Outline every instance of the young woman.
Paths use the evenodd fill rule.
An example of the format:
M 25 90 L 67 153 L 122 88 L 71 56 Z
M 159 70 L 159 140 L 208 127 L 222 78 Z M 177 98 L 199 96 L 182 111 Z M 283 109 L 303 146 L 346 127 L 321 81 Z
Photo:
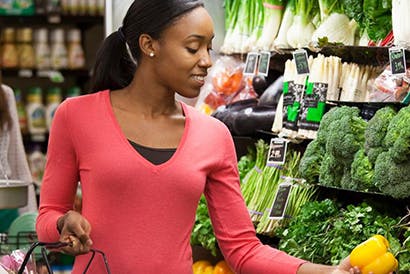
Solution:
M 226 127 L 216 119 L 203 115 L 185 104 L 175 100 L 175 93 L 190 98 L 197 97 L 211 64 L 210 53 L 214 33 L 212 20 L 200 1 L 176 0 L 135 0 L 129 9 L 119 30 L 107 37 L 98 54 L 94 72 L 94 90 L 99 92 L 67 100 L 58 109 L 53 121 L 48 149 L 48 157 L 40 197 L 40 213 L 37 223 L 38 235 L 41 241 L 70 241 L 73 245 L 62 250 L 75 255 L 87 253 L 91 247 L 105 251 L 112 273 L 173 273 L 184 274 L 192 273 L 192 253 L 190 245 L 190 236 L 199 199 L 203 192 L 206 196 L 211 218 L 219 245 L 226 259 L 235 272 L 259 274 L 278 273 L 349 273 L 350 267 L 348 261 L 337 267 L 311 264 L 264 245 L 258 240 L 240 191 L 235 151 L 232 139 Z M 72 211 L 77 181 L 81 181 L 83 198 L 82 213 Z M 82 273 L 90 256 L 86 254 L 76 257 L 73 273 Z M 90 273 L 105 273 L 102 260 L 93 262 Z

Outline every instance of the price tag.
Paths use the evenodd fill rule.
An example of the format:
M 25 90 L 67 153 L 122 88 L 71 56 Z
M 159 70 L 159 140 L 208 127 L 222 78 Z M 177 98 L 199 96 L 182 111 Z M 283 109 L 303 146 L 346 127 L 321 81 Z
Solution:
M 260 53 L 260 54 L 258 66 L 258 74 L 265 76 L 268 76 L 270 59 L 271 55 L 271 53 L 269 52 L 264 52 L 266 51 Z
M 269 214 L 269 219 L 283 219 L 286 209 L 289 198 L 290 192 L 291 192 L 292 184 L 287 182 L 284 182 L 279 185 Z
M 404 75 L 406 72 L 406 65 L 405 52 L 404 48 L 399 48 L 395 47 L 393 48 L 389 48 L 389 57 L 391 70 L 393 75 Z
M 305 74 L 309 74 L 309 67 L 308 58 L 306 50 L 300 49 L 302 50 L 297 50 L 293 52 L 293 57 L 296 65 L 297 73 L 297 74 L 301 75 Z
M 286 140 L 282 138 L 272 138 L 270 142 L 270 145 L 268 153 L 267 161 L 267 165 L 270 166 L 283 165 L 285 162 L 286 158 L 287 144 L 288 144 L 287 140 Z
M 249 52 L 246 59 L 245 66 L 243 74 L 246 75 L 254 75 L 256 71 L 256 68 L 258 64 L 258 61 L 259 53 L 255 52 Z

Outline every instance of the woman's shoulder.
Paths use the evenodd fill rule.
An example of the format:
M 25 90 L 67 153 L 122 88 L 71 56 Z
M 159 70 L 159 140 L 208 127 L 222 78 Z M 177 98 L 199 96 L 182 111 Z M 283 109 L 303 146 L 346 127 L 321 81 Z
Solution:
M 106 91 L 101 91 L 95 93 L 83 94 L 78 96 L 66 98 L 64 101 L 62 101 L 59 107 L 62 108 L 67 108 L 79 110 L 83 108 L 90 109 L 99 105 L 98 102 L 104 102 L 105 92 Z
M 195 125 L 194 128 L 211 133 L 218 134 L 218 135 L 222 134 L 223 135 L 230 136 L 230 134 L 229 130 L 225 124 L 219 120 L 209 115 L 204 113 L 193 107 L 185 104 L 185 108 L 188 110 L 190 119 L 191 119 L 193 125 Z

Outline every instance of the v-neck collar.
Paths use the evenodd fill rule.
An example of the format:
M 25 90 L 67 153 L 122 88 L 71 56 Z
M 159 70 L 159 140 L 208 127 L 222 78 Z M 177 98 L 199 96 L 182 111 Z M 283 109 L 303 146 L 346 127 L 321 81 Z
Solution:
M 178 160 L 179 156 L 182 152 L 187 138 L 190 125 L 190 116 L 188 108 L 183 102 L 179 101 L 185 118 L 184 130 L 181 138 L 175 152 L 170 159 L 163 163 L 157 165 L 152 163 L 148 160 L 143 157 L 139 152 L 135 150 L 129 142 L 122 130 L 114 113 L 113 107 L 111 101 L 110 94 L 110 90 L 106 90 L 101 92 L 108 112 L 108 115 L 111 119 L 114 129 L 118 134 L 122 143 L 126 146 L 126 149 L 140 160 L 140 162 L 149 168 L 157 170 L 164 168 L 170 165 L 174 162 Z

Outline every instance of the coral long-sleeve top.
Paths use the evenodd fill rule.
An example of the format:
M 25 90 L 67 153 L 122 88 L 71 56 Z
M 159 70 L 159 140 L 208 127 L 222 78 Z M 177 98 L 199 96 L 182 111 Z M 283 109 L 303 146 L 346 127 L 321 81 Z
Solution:
M 146 274 L 171 273 L 185 274 L 192 273 L 192 252 L 190 244 L 190 236 L 200 195 L 204 193 L 208 202 L 209 212 L 217 239 L 223 254 L 236 273 L 268 274 L 273 273 L 283 274 L 296 273 L 298 267 L 304 262 L 263 244 L 258 239 L 241 195 L 235 150 L 229 131 L 222 123 L 211 117 L 201 114 L 191 107 L 181 103 L 185 117 L 185 130 L 175 153 L 166 163 L 155 165 L 139 155 L 123 134 L 112 110 L 109 90 L 66 100 L 60 106 L 55 114 L 50 133 L 46 167 L 40 195 L 40 209 L 37 225 L 38 240 L 50 242 L 60 239 L 55 223 L 61 215 L 72 208 L 78 181 L 81 181 L 83 202 L 82 212 L 92 226 L 91 236 L 94 248 L 104 251 L 113 274 L 142 273 Z M 86 254 L 76 257 L 73 273 L 82 273 L 90 255 Z M 97 254 L 88 273 L 106 273 L 101 258 Z

